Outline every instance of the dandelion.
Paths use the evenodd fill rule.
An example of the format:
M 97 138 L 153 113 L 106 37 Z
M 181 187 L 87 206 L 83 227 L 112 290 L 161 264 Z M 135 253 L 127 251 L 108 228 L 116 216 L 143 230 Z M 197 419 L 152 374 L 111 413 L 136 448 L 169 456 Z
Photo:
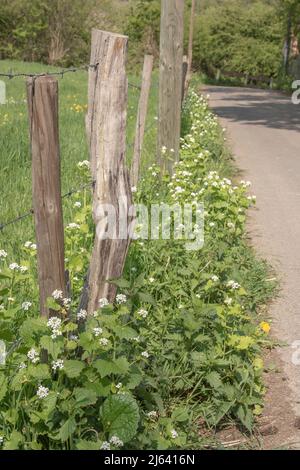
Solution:
M 149 358 L 149 353 L 147 351 L 143 351 L 141 354 L 141 356 L 145 358 Z
M 56 300 L 62 299 L 63 297 L 63 292 L 60 290 L 54 290 L 52 294 L 52 297 Z
M 37 363 L 39 360 L 39 353 L 34 349 L 36 348 L 32 348 L 28 351 L 27 356 L 29 360 L 31 360 L 32 363 Z
M 94 335 L 97 337 L 101 335 L 103 332 L 102 328 L 98 327 L 96 327 L 92 330 L 94 331 Z
M 26 301 L 22 303 L 22 308 L 24 311 L 28 311 L 32 305 L 32 303 L 27 301 Z
M 82 320 L 87 318 L 87 311 L 83 309 L 81 309 L 77 314 L 77 320 Z
M 62 359 L 58 359 L 58 360 L 52 362 L 52 368 L 55 372 L 57 369 L 62 370 L 64 367 L 64 361 Z
M 174 429 L 172 430 L 171 431 L 171 435 L 172 439 L 174 439 L 178 438 L 178 434 L 176 430 Z
M 6 258 L 7 256 L 7 252 L 1 249 L 0 252 L 0 258 Z
M 47 397 L 49 393 L 49 389 L 48 388 L 43 386 L 39 386 L 38 390 L 37 391 L 37 395 L 39 399 L 43 399 Z
M 101 450 L 110 450 L 110 443 L 106 441 L 104 441 L 101 446 L 100 449 Z
M 263 331 L 267 334 L 269 333 L 271 328 L 270 324 L 264 321 L 260 323 L 260 327 L 262 330 Z
M 102 298 L 99 300 L 99 304 L 100 308 L 102 308 L 108 305 L 109 305 L 109 303 L 107 299 L 108 298 Z
M 121 440 L 116 436 L 112 436 L 110 440 L 110 442 L 113 446 L 118 447 L 123 447 L 124 444 L 122 440 Z
M 126 303 L 127 299 L 126 295 L 122 294 L 118 294 L 116 297 L 116 301 L 118 304 L 122 304 Z
M 137 313 L 140 317 L 145 318 L 148 316 L 148 312 L 147 311 L 143 309 L 139 309 Z
M 104 338 L 102 338 L 99 340 L 99 344 L 102 346 L 107 346 L 109 342 L 108 339 Z

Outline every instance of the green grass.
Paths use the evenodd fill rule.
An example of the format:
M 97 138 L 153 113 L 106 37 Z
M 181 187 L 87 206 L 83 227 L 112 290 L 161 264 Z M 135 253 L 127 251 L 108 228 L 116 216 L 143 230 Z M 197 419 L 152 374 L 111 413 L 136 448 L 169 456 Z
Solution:
M 0 223 L 4 223 L 28 211 L 31 207 L 31 164 L 26 97 L 26 86 L 24 78 L 15 78 L 11 80 L 4 79 L 6 86 L 7 104 L 0 106 L 0 181 L 1 189 L 0 212 Z M 63 79 L 59 77 L 59 114 L 62 188 L 63 194 L 71 188 L 77 188 L 77 181 L 75 175 L 75 167 L 77 162 L 89 158 L 85 130 L 85 111 L 76 112 L 70 108 L 77 104 L 84 106 L 87 102 L 87 94 L 88 74 L 84 70 L 79 72 L 66 74 Z M 34 239 L 33 219 L 29 217 L 0 231 L 0 247 L 11 253 L 17 255 L 20 245 L 25 241 Z M 129 86 L 128 93 L 128 118 L 127 135 L 128 149 L 127 158 L 130 163 L 134 137 L 137 109 L 139 97 L 139 90 Z M 0 61 L 0 71 L 4 73 L 8 72 L 39 73 L 46 71 L 57 71 L 58 67 L 49 67 L 41 64 L 12 61 Z M 155 161 L 156 126 L 154 125 L 145 137 L 142 167 L 142 171 Z M 154 74 L 148 112 L 147 127 L 151 126 L 157 113 L 157 95 L 156 78 Z M 70 216 L 70 209 L 68 199 L 64 199 L 64 215 L 66 222 Z M 140 76 L 128 76 L 129 83 L 140 84 Z

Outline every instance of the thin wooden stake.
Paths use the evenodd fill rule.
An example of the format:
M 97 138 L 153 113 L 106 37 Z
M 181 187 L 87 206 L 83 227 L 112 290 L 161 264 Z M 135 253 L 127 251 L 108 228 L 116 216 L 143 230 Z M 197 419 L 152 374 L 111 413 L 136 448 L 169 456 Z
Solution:
M 52 295 L 54 290 L 60 290 L 65 296 L 66 288 L 64 257 L 64 234 L 61 195 L 59 138 L 58 119 L 58 81 L 52 77 L 46 76 L 27 80 L 27 92 L 29 116 L 32 159 L 32 184 L 33 204 L 37 245 L 38 275 L 40 298 L 40 305 L 41 315 L 47 317 L 52 314 L 46 305 L 47 298 Z
M 136 187 L 138 183 L 141 158 L 143 145 L 143 141 L 145 130 L 146 119 L 147 117 L 148 103 L 151 85 L 151 78 L 153 66 L 153 55 L 145 55 L 144 62 L 142 77 L 142 84 L 138 110 L 136 128 L 134 148 L 133 158 L 131 170 L 131 182 L 132 186 Z
M 124 36 L 93 29 L 92 35 L 91 63 L 99 64 L 97 68 L 89 71 L 89 92 L 87 124 L 87 133 L 89 141 L 92 175 L 95 182 L 93 201 L 93 216 L 96 227 L 96 235 L 91 259 L 88 286 L 88 314 L 99 308 L 99 299 L 106 298 L 110 303 L 114 300 L 116 293 L 116 287 L 108 280 L 119 278 L 122 274 L 130 241 L 127 232 L 120 233 L 122 226 L 122 222 L 129 223 L 128 214 L 128 209 L 132 202 L 129 174 L 125 165 L 126 140 L 127 94 L 128 85 L 125 68 L 128 38 Z M 111 210 L 115 213 L 115 221 L 106 219 L 104 213 Z M 106 233 L 107 228 L 111 233 Z
M 186 98 L 188 91 L 191 78 L 192 68 L 193 46 L 194 24 L 195 10 L 196 4 L 196 0 L 192 0 L 191 9 L 190 19 L 189 34 L 188 55 L 188 64 L 186 78 L 185 80 L 184 95 Z
M 181 117 L 182 74 L 183 46 L 183 34 L 184 0 L 161 0 L 161 21 L 160 44 L 160 67 L 159 90 L 159 121 L 158 144 L 158 155 L 163 173 L 167 171 L 172 175 L 174 162 L 179 160 Z M 166 147 L 166 152 L 161 150 Z

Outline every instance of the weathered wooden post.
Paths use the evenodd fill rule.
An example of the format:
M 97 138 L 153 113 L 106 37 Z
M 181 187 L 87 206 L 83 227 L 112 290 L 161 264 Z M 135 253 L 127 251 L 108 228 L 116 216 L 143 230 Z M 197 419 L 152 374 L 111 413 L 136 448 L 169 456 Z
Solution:
M 179 158 L 181 119 L 182 74 L 183 48 L 183 36 L 184 0 L 161 0 L 161 21 L 160 44 L 160 66 L 159 89 L 159 121 L 158 144 L 158 154 L 163 173 L 167 171 L 171 174 L 173 169 L 173 165 Z M 163 146 L 167 149 L 166 154 L 162 153 Z M 170 159 L 170 150 L 172 153 L 172 159 Z
M 140 164 L 143 145 L 143 140 L 145 131 L 145 127 L 147 115 L 148 103 L 151 85 L 151 78 L 153 66 L 153 55 L 145 55 L 143 68 L 141 92 L 140 97 L 138 109 L 136 128 L 134 147 L 133 158 L 131 170 L 131 182 L 132 186 L 137 186 L 139 175 Z
M 66 290 L 64 256 L 64 235 L 61 193 L 59 136 L 58 119 L 58 83 L 55 78 L 48 76 L 27 79 L 27 91 L 32 159 L 32 183 L 33 205 L 37 245 L 38 277 L 40 296 L 40 307 L 42 316 L 52 315 L 46 305 L 46 300 L 56 290 L 60 290 L 65 294 Z
M 190 19 L 189 34 L 188 55 L 188 62 L 187 71 L 184 88 L 184 96 L 186 97 L 188 90 L 191 78 L 192 66 L 193 50 L 193 46 L 194 24 L 195 10 L 196 4 L 196 0 L 192 0 L 191 9 Z
M 123 224 L 129 223 L 128 210 L 132 200 L 129 174 L 125 165 L 126 139 L 127 98 L 128 84 L 125 69 L 128 37 L 94 29 L 92 35 L 91 64 L 99 65 L 89 71 L 89 93 L 88 100 L 87 133 L 89 142 L 92 176 L 95 181 L 93 200 L 93 216 L 96 227 L 96 235 L 90 265 L 87 291 L 88 301 L 88 312 L 91 313 L 99 308 L 99 299 L 105 298 L 110 302 L 114 300 L 116 292 L 116 286 L 110 283 L 110 279 L 121 277 L 130 241 Z M 110 211 L 111 219 L 105 217 Z

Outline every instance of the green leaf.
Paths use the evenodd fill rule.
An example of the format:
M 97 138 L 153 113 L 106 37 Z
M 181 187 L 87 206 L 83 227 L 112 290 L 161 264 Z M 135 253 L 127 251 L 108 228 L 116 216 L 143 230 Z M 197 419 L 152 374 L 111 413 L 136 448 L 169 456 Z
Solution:
M 172 413 L 171 417 L 173 421 L 182 422 L 188 421 L 189 417 L 188 411 L 187 409 L 182 407 L 177 407 Z
M 138 296 L 141 302 L 145 302 L 150 304 L 152 305 L 156 305 L 156 302 L 154 298 L 151 294 L 140 292 L 139 291 Z
M 67 441 L 72 434 L 73 434 L 76 429 L 76 422 L 74 418 L 75 417 L 70 417 L 62 426 L 59 431 L 59 436 L 62 442 L 63 442 Z
M 100 360 L 95 361 L 94 366 L 100 374 L 102 379 L 103 378 L 112 374 L 126 374 L 128 371 L 130 365 L 125 357 L 120 357 L 113 361 L 111 360 L 98 359 Z
M 8 383 L 7 378 L 3 375 L 5 374 L 1 374 L 0 377 L 0 402 L 5 397 L 8 387 Z
M 76 448 L 79 450 L 88 450 L 92 451 L 99 450 L 101 446 L 101 442 L 100 441 L 94 442 L 96 441 L 91 441 L 80 439 L 76 444 Z
M 74 378 L 79 377 L 81 373 L 85 366 L 84 363 L 78 360 L 68 360 L 64 362 L 64 370 L 66 375 L 70 378 Z
M 63 348 L 63 341 L 60 337 L 54 341 L 50 336 L 43 336 L 40 341 L 41 346 L 51 355 L 53 359 L 57 359 L 58 356 L 61 352 Z
M 27 345 L 34 345 L 35 341 L 35 337 L 47 333 L 48 330 L 45 319 L 41 318 L 29 318 L 24 321 L 24 322 L 20 328 L 20 336 L 24 341 Z
M 253 426 L 253 415 L 251 411 L 248 407 L 240 404 L 237 410 L 236 415 L 244 426 L 245 426 L 247 430 L 251 431 Z
M 135 399 L 129 395 L 121 394 L 113 395 L 106 399 L 100 410 L 100 416 L 103 421 L 103 428 L 108 431 L 110 437 L 114 435 L 118 436 L 125 443 L 130 441 L 136 434 L 139 422 L 139 410 L 138 405 Z
M 9 440 L 6 441 L 4 446 L 4 450 L 15 450 L 19 449 L 20 444 L 23 442 L 23 437 L 21 433 L 17 431 L 12 431 Z
M 206 380 L 212 388 L 216 389 L 220 389 L 221 388 L 223 384 L 220 376 L 217 372 L 213 371 L 206 376 Z
M 74 394 L 76 401 L 76 405 L 80 407 L 83 407 L 91 405 L 96 403 L 97 399 L 97 395 L 95 391 L 85 388 L 75 388 L 74 393 Z
M 137 331 L 130 327 L 122 326 L 116 326 L 112 328 L 114 332 L 120 339 L 129 339 L 137 337 L 138 335 Z
M 48 297 L 46 301 L 46 304 L 49 309 L 56 311 L 60 311 L 62 309 L 61 307 L 56 301 L 53 297 Z
M 47 364 L 37 364 L 39 365 L 30 364 L 28 367 L 28 375 L 33 378 L 41 380 L 47 379 L 51 377 L 49 370 L 49 368 Z

